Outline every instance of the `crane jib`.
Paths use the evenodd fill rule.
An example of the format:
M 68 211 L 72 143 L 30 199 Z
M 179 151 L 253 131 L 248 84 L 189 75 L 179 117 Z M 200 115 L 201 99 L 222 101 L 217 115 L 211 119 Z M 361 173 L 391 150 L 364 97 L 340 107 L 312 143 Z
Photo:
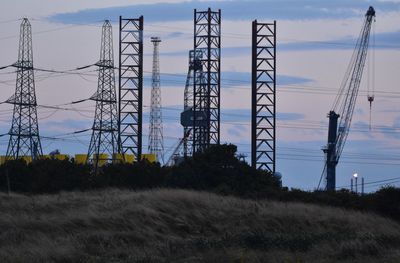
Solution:
M 326 169 L 326 190 L 335 190 L 336 172 L 336 167 L 345 144 L 350 128 L 352 118 L 364 68 L 369 44 L 369 38 L 371 29 L 371 25 L 375 16 L 375 10 L 371 5 L 365 15 L 365 20 L 359 37 L 338 94 L 335 99 L 333 108 L 328 115 L 329 119 L 328 138 L 328 145 L 323 149 L 326 156 L 326 161 L 325 165 Z

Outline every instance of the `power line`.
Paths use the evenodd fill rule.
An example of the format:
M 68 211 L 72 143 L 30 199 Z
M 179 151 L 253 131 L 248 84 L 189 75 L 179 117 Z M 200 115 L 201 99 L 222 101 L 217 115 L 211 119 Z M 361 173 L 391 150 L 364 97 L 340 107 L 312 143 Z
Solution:
M 4 24 L 9 23 L 21 21 L 23 19 L 12 19 L 8 20 L 4 20 L 0 21 L 0 24 Z
M 280 41 L 287 42 L 283 44 L 301 43 L 318 44 L 333 46 L 337 46 L 354 47 L 356 40 L 350 40 L 354 42 L 354 43 L 336 41 L 328 40 L 315 40 L 305 39 L 285 38 L 280 38 Z M 161 32 L 170 33 L 174 33 L 178 31 L 175 30 L 182 30 L 177 33 L 193 36 L 193 32 L 191 29 L 187 28 L 178 27 L 162 25 L 158 24 L 148 24 L 147 26 L 151 27 L 155 27 L 160 28 L 158 27 L 174 29 L 174 31 L 159 31 Z M 251 39 L 251 35 L 252 34 L 223 32 L 220 36 L 227 38 L 243 39 L 247 40 Z M 380 44 L 379 47 L 393 48 L 396 49 L 400 48 L 400 46 L 396 45 L 390 45 Z M 252 47 L 248 46 L 249 50 Z
M 380 184 L 384 182 L 387 182 L 395 180 L 399 180 L 400 178 L 400 177 L 393 177 L 395 178 L 391 178 L 374 181 L 366 182 L 365 181 L 364 185 L 377 184 L 377 183 Z M 348 188 L 352 186 L 350 185 L 344 185 L 340 186 L 335 187 L 337 188 Z
M 320 86 L 309 85 L 301 84 L 277 84 L 278 88 L 279 86 L 278 92 L 300 93 L 303 94 L 330 95 L 334 95 L 338 93 L 336 89 Z M 50 78 L 57 77 L 64 75 L 76 75 L 80 77 L 85 81 L 94 82 L 84 78 L 84 76 L 97 77 L 97 74 L 92 74 L 89 72 L 95 72 L 99 70 L 93 70 L 86 72 L 73 72 L 75 71 L 85 69 L 91 66 L 94 66 L 95 64 L 88 65 L 68 70 L 58 70 L 39 68 L 34 68 L 34 70 L 44 72 L 50 73 L 54 73 L 54 75 L 41 75 L 37 76 L 39 82 Z M 225 86 L 229 86 L 229 89 L 245 90 L 250 92 L 250 89 L 242 87 L 244 85 L 250 85 L 250 79 L 248 80 L 221 78 L 222 83 L 221 85 Z M 169 79 L 161 80 L 165 83 L 170 83 L 180 85 L 185 85 L 184 74 L 174 73 L 160 73 L 160 75 L 182 77 L 182 79 L 178 79 L 174 80 Z M 379 90 L 374 92 L 378 94 L 383 94 L 378 97 L 385 98 L 400 98 L 400 92 Z M 0 81 L 0 83 L 8 85 L 8 82 L 12 83 L 16 80 L 10 79 L 5 81 Z M 368 91 L 366 90 L 360 90 L 361 94 L 367 95 Z M 11 74 L 15 73 L 14 70 L 13 72 L 1 73 L 0 74 Z M 151 77 L 144 77 L 144 79 L 151 80 Z M 147 71 L 143 71 L 146 73 L 152 73 Z M 5 66 L 1 68 L 9 67 L 10 66 Z M 231 86 L 235 84 L 239 86 Z
M 285 44 L 301 43 L 318 44 L 333 46 L 343 46 L 354 47 L 355 45 L 355 40 L 349 40 L 354 42 L 354 43 L 345 42 L 341 41 L 323 40 L 302 39 L 290 38 L 280 38 L 281 41 L 286 42 Z M 170 26 L 159 24 L 146 24 L 146 26 L 156 28 L 161 28 L 174 29 L 172 30 L 160 30 L 156 31 L 152 30 L 148 30 L 145 32 L 154 33 L 175 33 L 177 32 L 189 36 L 193 37 L 193 30 L 189 28 Z M 57 27 L 50 29 L 34 32 L 33 31 L 33 35 L 41 34 L 59 31 L 73 28 L 78 27 L 85 27 L 89 26 L 94 27 L 101 27 L 100 23 L 105 20 L 96 20 L 96 21 L 85 23 L 79 23 L 75 22 L 72 24 L 65 26 Z M 236 39 L 242 39 L 249 40 L 252 34 L 240 33 L 226 32 L 222 32 L 221 35 L 222 37 Z M 396 45 L 379 44 L 378 47 L 398 49 L 400 46 Z M 20 21 L 22 19 L 11 19 L 9 20 L 0 21 L 0 24 Z M 0 38 L 0 40 L 19 37 L 17 35 L 13 35 Z M 48 22 L 46 19 L 32 18 L 33 21 L 37 21 Z M 248 46 L 249 50 L 252 47 Z M 109 20 L 113 22 L 117 21 Z
M 298 129 L 315 130 L 325 131 L 327 129 L 325 124 L 317 121 L 313 121 L 301 120 L 301 122 L 296 125 L 284 123 L 290 121 L 279 120 L 279 115 L 277 120 L 281 122 L 277 127 L 280 128 Z M 389 127 L 381 125 L 373 125 L 371 132 L 384 133 L 396 133 L 400 131 L 400 127 Z M 351 130 L 355 132 L 370 132 L 369 127 L 360 125 L 354 124 Z M 250 122 L 230 121 L 221 121 L 221 123 L 228 124 L 244 126 L 250 126 Z M 223 113 L 222 116 L 248 117 L 250 120 L 250 115 L 242 114 L 227 113 Z M 167 107 L 165 106 L 161 108 L 166 110 L 179 111 L 183 111 L 178 108 Z M 169 118 L 165 115 L 165 119 L 167 119 L 179 121 L 178 115 L 176 119 L 174 118 Z M 147 105 L 143 105 L 143 107 L 150 107 Z M 296 121 L 291 121 L 292 123 Z

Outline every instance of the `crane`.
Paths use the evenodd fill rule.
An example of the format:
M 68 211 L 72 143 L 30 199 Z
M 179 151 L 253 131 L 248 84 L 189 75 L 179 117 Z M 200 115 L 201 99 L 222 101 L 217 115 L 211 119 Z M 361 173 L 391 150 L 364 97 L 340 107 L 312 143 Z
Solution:
M 183 137 L 184 138 L 179 139 L 176 145 L 173 149 L 172 153 L 165 164 L 165 166 L 173 166 L 179 163 L 181 159 L 182 160 L 183 160 L 182 156 L 179 154 L 181 151 L 182 146 L 187 140 L 190 135 L 191 131 L 191 129 L 190 129 L 188 130 L 187 130 Z M 186 157 L 185 155 L 184 158 Z
M 371 26 L 375 16 L 375 10 L 371 5 L 365 15 L 364 23 L 360 35 L 358 39 L 352 56 L 343 80 L 338 94 L 334 102 L 332 110 L 328 114 L 329 121 L 328 134 L 328 141 L 327 145 L 323 150 L 325 154 L 326 158 L 323 174 L 326 170 L 326 191 L 334 191 L 336 187 L 336 167 L 338 163 L 346 141 L 350 128 L 352 118 L 365 64 L 368 49 Z
M 193 155 L 193 148 L 191 144 L 191 140 L 193 135 L 193 116 L 194 118 L 193 109 L 194 98 L 193 95 L 194 77 L 195 71 L 200 72 L 200 76 L 203 76 L 203 67 L 201 63 L 201 59 L 203 55 L 203 50 L 189 50 L 189 64 L 188 71 L 184 93 L 184 109 L 181 115 L 181 124 L 184 129 L 183 137 L 179 139 L 171 154 L 166 163 L 166 166 L 172 166 L 178 162 L 181 158 L 180 154 L 183 147 L 183 157 L 185 158 Z M 200 82 L 205 80 L 202 78 L 200 78 Z

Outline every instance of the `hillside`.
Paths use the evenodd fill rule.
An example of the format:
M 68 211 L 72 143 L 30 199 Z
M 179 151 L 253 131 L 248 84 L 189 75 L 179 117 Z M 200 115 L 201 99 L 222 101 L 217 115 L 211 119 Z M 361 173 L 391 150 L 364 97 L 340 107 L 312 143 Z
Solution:
M 223 197 L 208 193 L 179 190 L 160 190 L 137 192 L 117 190 L 106 190 L 102 191 L 61 193 L 57 195 L 43 195 L 29 196 L 0 194 L 0 262 L 338 262 L 400 262 L 400 224 L 376 215 L 308 204 L 265 201 L 258 202 L 230 197 Z

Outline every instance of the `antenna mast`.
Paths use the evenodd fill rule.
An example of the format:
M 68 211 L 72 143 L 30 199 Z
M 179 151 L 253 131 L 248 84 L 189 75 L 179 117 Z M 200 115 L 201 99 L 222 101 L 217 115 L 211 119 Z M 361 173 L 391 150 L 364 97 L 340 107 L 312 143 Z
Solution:
M 162 117 L 161 100 L 160 75 L 159 60 L 159 44 L 162 40 L 158 37 L 151 37 L 151 41 L 154 45 L 153 58 L 152 83 L 151 98 L 150 121 L 149 128 L 149 143 L 148 147 L 149 153 L 157 155 L 157 160 L 164 162 L 164 156 L 163 133 Z

